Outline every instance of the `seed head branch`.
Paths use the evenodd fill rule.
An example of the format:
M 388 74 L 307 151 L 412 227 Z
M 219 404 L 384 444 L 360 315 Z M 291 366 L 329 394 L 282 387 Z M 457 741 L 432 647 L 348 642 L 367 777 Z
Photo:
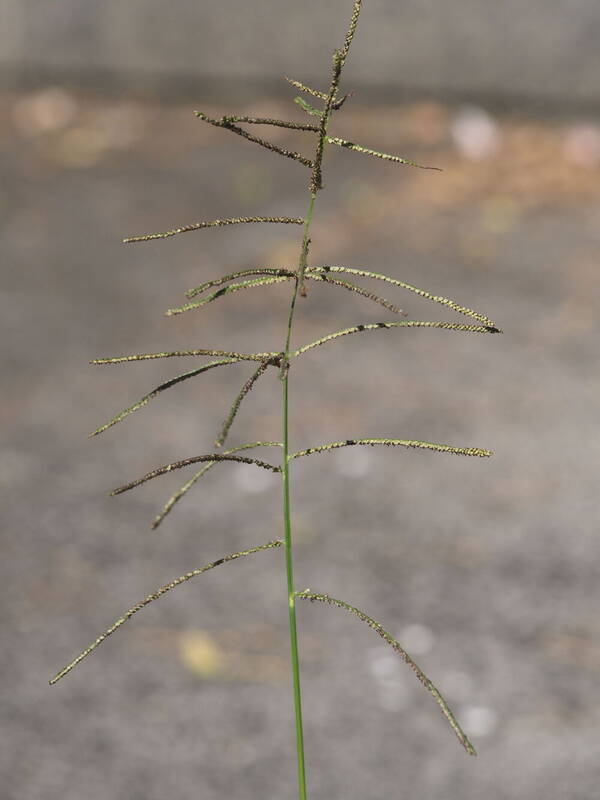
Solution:
M 238 271 L 204 283 L 186 292 L 186 296 L 193 297 L 212 287 L 221 285 L 236 278 L 253 275 L 265 275 L 270 277 L 261 279 L 235 283 L 208 295 L 200 301 L 189 303 L 179 307 L 169 309 L 166 313 L 170 316 L 199 308 L 230 292 L 235 292 L 243 289 L 263 286 L 284 281 L 296 277 L 297 273 L 293 270 L 281 268 L 257 268 Z M 334 268 L 322 267 L 310 267 L 305 273 L 305 278 L 320 281 L 347 289 L 370 299 L 394 313 L 399 314 L 405 314 L 399 307 L 387 300 L 351 282 L 334 278 L 327 273 Z M 341 268 L 336 268 L 339 272 Z
M 262 376 L 269 366 L 274 364 L 273 360 L 268 361 L 264 360 L 259 366 L 242 387 L 235 399 L 231 407 L 227 417 L 223 424 L 220 434 L 215 442 L 215 447 L 221 447 L 224 443 L 242 402 L 246 396 L 252 389 L 257 381 Z
M 332 272 L 343 273 L 365 277 L 383 281 L 395 286 L 405 289 L 421 297 L 446 306 L 455 311 L 463 315 L 476 319 L 487 327 L 495 328 L 497 332 L 501 332 L 489 318 L 469 308 L 462 306 L 447 298 L 435 295 L 404 282 L 393 278 L 384 274 L 377 273 L 362 269 L 358 269 L 340 266 L 323 266 L 319 267 L 311 267 L 309 270 L 323 272 L 327 274 Z
M 256 280 L 244 281 L 221 288 L 198 301 L 169 309 L 166 314 L 172 316 L 200 308 L 229 293 L 262 286 L 267 286 L 297 277 L 297 271 L 280 267 L 257 267 L 253 269 L 246 269 L 206 281 L 192 289 L 188 289 L 185 293 L 187 297 L 195 297 L 210 288 L 224 284 L 234 279 L 251 275 L 268 276 Z M 326 273 L 327 267 L 309 267 L 305 273 L 305 278 L 342 287 L 372 300 L 395 314 L 405 313 L 393 303 L 354 283 L 336 278 Z
M 373 156 L 377 158 L 392 162 L 415 167 L 422 169 L 438 171 L 442 171 L 441 168 L 422 165 L 410 160 L 397 156 L 377 151 L 338 137 L 325 136 L 325 140 L 329 143 L 339 146 L 346 149 Z
M 122 411 L 101 427 L 89 434 L 90 437 L 98 435 L 122 420 L 135 411 L 144 406 L 161 392 L 186 380 L 196 376 L 206 371 L 219 366 L 238 363 L 236 359 L 224 359 L 206 364 L 199 368 L 182 374 L 166 381 L 144 396 L 134 404 Z
M 246 354 L 229 351 L 216 350 L 210 349 L 193 349 L 191 350 L 129 355 L 120 357 L 105 358 L 92 360 L 89 364 L 99 365 L 123 363 L 135 361 L 150 360 L 160 358 L 198 356 L 211 356 L 228 358 L 233 360 L 260 361 L 277 356 L 277 352 L 270 352 Z
M 239 122 L 247 124 L 265 125 L 284 128 L 294 130 L 313 132 L 318 132 L 319 126 L 307 123 L 299 123 L 291 121 L 268 118 L 245 116 L 238 115 L 234 116 L 228 115 L 222 117 L 219 121 L 226 125 Z
M 274 540 L 262 545 L 227 555 L 202 567 L 189 572 L 177 578 L 160 588 L 132 607 L 89 646 L 84 650 L 71 662 L 61 670 L 49 681 L 50 685 L 54 684 L 66 675 L 86 657 L 92 653 L 100 644 L 140 610 L 169 591 L 197 576 L 216 567 L 234 560 L 265 550 L 280 547 L 283 543 L 279 540 Z
M 365 331 L 382 330 L 399 327 L 410 328 L 436 328 L 448 330 L 481 333 L 499 333 L 498 329 L 486 326 L 482 326 L 459 323 L 455 323 L 434 321 L 421 321 L 407 320 L 396 322 L 384 322 L 361 324 L 330 334 L 304 346 L 298 349 L 292 354 L 294 357 L 302 354 L 313 348 L 317 347 L 344 336 Z
M 315 158 L 313 164 L 313 169 L 310 186 L 313 194 L 322 189 L 322 163 L 328 122 L 339 85 L 343 61 L 342 55 L 340 51 L 335 51 L 333 56 L 332 65 L 332 78 L 330 88 L 322 114 L 317 147 Z
M 344 45 L 341 52 L 342 58 L 342 66 L 345 62 L 355 34 L 362 5 L 362 0 L 355 0 L 351 19 L 348 31 L 346 35 Z
M 310 269 L 305 272 L 305 279 L 321 280 L 320 281 L 347 289 L 375 302 L 384 307 L 393 313 L 405 315 L 405 312 L 398 307 L 387 300 L 351 282 L 337 279 L 310 271 Z
M 293 277 L 295 272 L 291 270 L 282 268 L 258 267 L 250 269 L 241 270 L 221 276 L 218 278 L 207 281 L 198 286 L 186 291 L 185 294 L 189 299 L 202 293 L 208 289 L 228 282 L 240 278 L 253 275 L 282 276 Z
M 307 86 L 307 85 L 301 83 L 301 82 L 286 76 L 285 75 L 283 79 L 296 88 L 303 92 L 323 100 L 328 100 L 328 93 L 319 91 Z
M 410 448 L 423 449 L 459 455 L 478 457 L 491 457 L 493 452 L 485 449 L 468 447 L 469 448 L 455 447 L 450 445 L 413 440 L 378 438 L 363 438 L 361 439 L 352 439 L 320 445 L 295 452 L 289 456 L 290 460 L 300 457 L 325 452 L 344 447 L 360 445 L 375 446 L 379 445 L 388 446 L 399 446 Z
M 349 92 L 341 97 L 341 98 L 335 101 L 332 105 L 332 111 L 336 111 L 342 108 L 342 107 L 348 99 L 354 95 L 354 92 Z
M 245 289 L 261 287 L 283 282 L 289 279 L 293 275 L 285 275 L 281 276 L 270 277 L 236 283 L 221 288 L 205 297 L 201 300 L 185 304 L 183 306 L 167 309 L 166 316 L 173 316 L 202 307 L 227 294 L 233 293 Z
M 443 696 L 433 683 L 399 643 L 375 620 L 359 609 L 343 601 L 334 598 L 326 594 L 317 594 L 308 589 L 304 591 L 295 593 L 297 598 L 326 603 L 347 610 L 370 627 L 396 652 L 413 671 L 421 683 L 433 696 L 457 737 L 467 753 L 476 756 L 476 751 L 469 739 L 460 726 Z
M 213 119 L 199 111 L 194 111 L 195 115 L 202 120 L 217 127 L 223 128 L 232 132 L 250 141 L 278 154 L 297 161 L 310 168 L 314 166 L 313 162 L 299 153 L 286 149 L 264 139 L 257 137 L 229 121 L 226 117 L 219 119 Z
M 131 243 L 148 241 L 168 238 L 183 233 L 206 228 L 247 223 L 269 223 L 292 224 L 304 225 L 304 220 L 299 218 L 283 217 L 264 217 L 254 216 L 252 217 L 246 217 L 222 219 L 194 223 L 164 232 L 130 237 L 123 240 L 124 243 Z
M 302 108 L 305 112 L 311 116 L 319 117 L 319 118 L 323 116 L 323 112 L 315 108 L 304 100 L 302 97 L 299 96 L 294 99 L 294 102 Z
M 304 232 L 299 260 L 298 271 L 298 280 L 296 286 L 296 293 L 299 293 L 302 297 L 306 297 L 307 295 L 306 289 L 304 283 L 304 276 L 307 264 L 308 256 L 311 243 L 311 239 L 309 235 L 310 223 L 307 221 Z M 317 196 L 313 193 L 311 196 L 311 209 L 314 205 L 314 201 Z M 295 305 L 295 300 L 292 306 L 292 310 Z M 286 346 L 286 353 L 288 348 Z
M 175 505 L 203 475 L 218 463 L 218 461 L 211 461 L 206 464 L 198 471 L 182 486 L 174 493 L 154 520 L 151 526 L 152 529 L 156 529 Z M 260 447 L 282 447 L 282 442 L 255 442 L 244 444 L 224 451 L 222 455 L 228 455 L 245 450 Z
M 197 463 L 219 461 L 230 461 L 254 465 L 273 472 L 281 472 L 281 467 L 270 464 L 260 460 L 241 456 L 211 453 L 188 458 L 162 466 L 151 471 L 145 475 L 129 483 L 116 488 L 109 492 L 110 496 L 115 496 L 130 490 L 150 480 L 175 470 Z

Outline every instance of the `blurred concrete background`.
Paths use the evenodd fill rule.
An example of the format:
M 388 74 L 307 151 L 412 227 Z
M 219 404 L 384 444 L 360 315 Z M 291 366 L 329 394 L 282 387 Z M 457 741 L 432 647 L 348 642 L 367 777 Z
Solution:
M 427 330 L 384 332 L 345 338 L 298 361 L 292 386 L 293 447 L 350 437 L 386 435 L 492 448 L 494 459 L 480 461 L 424 452 L 357 448 L 296 463 L 293 493 L 297 584 L 354 602 L 395 634 L 445 694 L 481 753 L 476 760 L 463 754 L 430 696 L 371 630 L 335 608 L 308 605 L 299 607 L 310 800 L 416 798 L 431 800 L 591 800 L 600 781 L 600 603 L 598 519 L 598 257 L 600 246 L 600 126 L 594 113 L 598 58 L 594 32 L 599 10 L 591 2 L 518 5 L 366 3 L 343 88 L 359 90 L 335 120 L 335 134 L 444 168 L 442 174 L 396 167 L 347 151 L 326 152 L 325 190 L 319 197 L 311 257 L 314 264 L 341 263 L 388 273 L 486 313 L 506 331 L 495 337 Z M 279 226 L 247 226 L 190 233 L 164 242 L 123 247 L 123 236 L 231 215 L 305 214 L 305 168 L 196 121 L 191 110 L 303 118 L 285 85 L 261 81 L 271 71 L 325 83 L 330 50 L 341 39 L 348 3 L 158 4 L 1 2 L 0 193 L 3 370 L 1 475 L 2 557 L 0 561 L 2 711 L 1 796 L 7 800 L 113 800 L 294 798 L 295 778 L 292 707 L 288 682 L 287 609 L 281 552 L 264 553 L 213 570 L 146 608 L 60 684 L 49 689 L 47 679 L 134 603 L 170 579 L 215 558 L 280 536 L 280 487 L 277 478 L 242 465 L 223 465 L 207 475 L 154 533 L 148 523 L 189 473 L 171 474 L 115 499 L 105 492 L 161 463 L 209 451 L 230 402 L 250 370 L 242 365 L 210 373 L 171 390 L 95 440 L 88 433 L 162 381 L 193 366 L 187 359 L 105 367 L 87 366 L 92 357 L 191 347 L 272 349 L 282 342 L 289 285 L 232 295 L 190 315 L 166 319 L 161 312 L 181 301 L 185 289 L 225 272 L 260 264 L 285 265 L 296 261 L 300 231 Z M 355 323 L 391 318 L 366 300 L 315 283 L 300 308 L 295 338 L 300 343 Z M 231 443 L 279 437 L 279 384 L 273 372 L 249 395 L 231 432 Z M 422 299 L 363 283 L 402 305 L 411 318 L 455 319 Z M 272 130 L 273 141 L 309 153 L 308 135 Z M 229 92 L 216 100 L 214 83 Z
M 81 0 L 0 0 L 0 77 L 5 83 L 46 82 L 51 77 L 67 82 L 155 87 L 160 84 L 172 90 L 223 81 L 256 84 L 272 83 L 278 75 L 291 73 L 319 82 L 326 71 L 347 2 L 261 0 L 257 2 L 174 0 L 165 5 L 161 0 L 104 0 L 100 4 Z M 598 105 L 600 7 L 595 0 L 528 0 L 507 0 L 500 4 L 471 0 L 449 3 L 436 0 L 371 0 L 361 23 L 361 37 L 356 41 L 346 77 L 356 85 L 379 90 L 426 93 L 446 98 L 466 95 L 548 105 Z

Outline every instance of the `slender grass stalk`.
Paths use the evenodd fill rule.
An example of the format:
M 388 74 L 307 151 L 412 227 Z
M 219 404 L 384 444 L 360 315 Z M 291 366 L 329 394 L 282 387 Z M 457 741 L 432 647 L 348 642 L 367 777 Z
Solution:
M 289 308 L 286 336 L 280 377 L 282 382 L 282 421 L 283 427 L 282 436 L 283 442 L 282 467 L 285 563 L 288 597 L 289 628 L 295 720 L 299 800 L 306 800 L 307 796 L 302 707 L 296 612 L 296 593 L 294 581 L 290 489 L 289 416 L 289 364 L 291 340 L 295 309 L 303 274 L 305 269 L 310 237 L 310 229 L 313 217 L 316 198 L 316 192 L 311 190 L 303 237 L 300 251 L 298 271 Z
M 158 233 L 130 237 L 124 242 L 142 242 L 167 238 L 185 232 L 244 223 L 277 223 L 303 226 L 296 267 L 260 267 L 238 270 L 204 282 L 185 293 L 189 299 L 202 295 L 200 299 L 168 310 L 167 315 L 173 316 L 208 305 L 220 297 L 250 288 L 266 289 L 273 284 L 289 281 L 293 283 L 282 350 L 251 353 L 202 348 L 146 353 L 95 359 L 92 364 L 114 364 L 164 358 L 213 356 L 219 359 L 167 380 L 93 432 L 94 436 L 117 424 L 165 390 L 220 366 L 245 362 L 259 362 L 234 399 L 214 445 L 223 446 L 242 403 L 269 367 L 276 367 L 281 384 L 281 442 L 269 441 L 248 442 L 219 452 L 207 453 L 168 463 L 114 489 L 111 494 L 121 494 L 162 475 L 196 464 L 202 465 L 169 499 L 151 525 L 158 528 L 172 509 L 210 469 L 222 462 L 242 463 L 282 474 L 283 537 L 221 558 L 170 582 L 135 605 L 51 679 L 52 685 L 67 674 L 137 612 L 168 591 L 217 566 L 257 552 L 282 547 L 284 551 L 299 800 L 308 800 L 303 723 L 296 599 L 319 601 L 347 610 L 378 633 L 410 667 L 441 708 L 445 718 L 468 754 L 475 755 L 475 750 L 439 690 L 404 649 L 377 621 L 349 603 L 307 589 L 298 593 L 295 586 L 292 510 L 291 505 L 291 463 L 298 458 L 352 446 L 383 446 L 427 450 L 432 452 L 488 459 L 493 453 L 485 448 L 457 446 L 404 438 L 355 438 L 319 444 L 292 452 L 290 445 L 291 376 L 296 357 L 344 336 L 377 330 L 430 328 L 471 333 L 498 333 L 502 332 L 488 317 L 465 306 L 380 273 L 343 266 L 309 266 L 309 253 L 318 192 L 323 188 L 323 161 L 327 144 L 399 164 L 420 167 L 416 162 L 359 145 L 327 133 L 333 113 L 339 111 L 350 94 L 339 95 L 341 76 L 356 29 L 363 0 L 354 0 L 352 14 L 342 48 L 334 51 L 329 89 L 326 93 L 289 78 L 285 78 L 293 87 L 323 103 L 318 109 L 299 97 L 294 100 L 315 122 L 304 123 L 243 115 L 228 115 L 215 120 L 200 112 L 194 113 L 205 122 L 230 131 L 251 142 L 310 168 L 306 217 L 236 217 L 199 222 Z M 408 320 L 359 324 L 331 333 L 293 349 L 293 329 L 299 296 L 307 297 L 306 282 L 325 283 L 355 293 L 395 314 L 405 314 L 397 305 L 346 279 L 347 276 L 378 280 L 471 318 L 471 322 Z M 278 127 L 311 134 L 316 141 L 312 159 L 251 134 L 237 123 Z M 281 464 L 275 464 L 240 453 L 259 447 L 281 447 Z

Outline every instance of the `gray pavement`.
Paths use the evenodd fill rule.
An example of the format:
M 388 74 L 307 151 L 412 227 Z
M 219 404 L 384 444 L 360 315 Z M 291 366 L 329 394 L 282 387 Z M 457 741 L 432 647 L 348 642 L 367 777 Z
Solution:
M 426 330 L 389 331 L 344 338 L 299 360 L 292 382 L 293 447 L 362 436 L 393 436 L 492 448 L 490 461 L 387 448 L 349 449 L 296 463 L 293 497 L 297 584 L 340 597 L 364 609 L 397 636 L 446 695 L 480 752 L 478 759 L 466 757 L 425 689 L 371 630 L 335 608 L 307 604 L 299 608 L 310 799 L 591 800 L 600 780 L 600 668 L 598 496 L 598 256 L 600 245 L 600 176 L 592 124 L 487 118 L 433 104 L 369 108 L 355 104 L 335 126 L 340 135 L 444 167 L 443 174 L 398 168 L 348 152 L 328 152 L 311 260 L 383 271 L 486 313 L 505 330 L 501 337 Z M 279 481 L 245 466 L 223 465 L 207 475 L 155 532 L 148 523 L 189 473 L 170 474 L 119 498 L 107 498 L 108 489 L 163 463 L 207 451 L 248 367 L 217 370 L 169 391 L 96 440 L 85 435 L 161 381 L 190 367 L 190 359 L 91 368 L 89 358 L 183 347 L 279 349 L 290 286 L 238 293 L 181 318 L 161 316 L 190 286 L 233 269 L 294 263 L 300 231 L 274 225 L 194 232 L 167 241 L 124 247 L 120 238 L 203 219 L 252 214 L 303 215 L 306 201 L 304 168 L 197 122 L 190 112 L 199 102 L 167 106 L 124 96 L 120 100 L 56 93 L 0 97 L 3 369 L 2 414 L 2 744 L 0 756 L 4 800 L 292 799 L 295 795 L 292 708 L 287 676 L 287 610 L 281 553 L 269 551 L 216 569 L 146 608 L 63 681 L 50 689 L 46 680 L 131 605 L 165 582 L 211 560 L 281 535 Z M 355 323 L 391 318 L 385 311 L 338 289 L 313 285 L 301 305 L 295 339 L 300 343 Z M 279 436 L 279 384 L 273 372 L 249 395 L 231 433 L 231 444 Z M 414 318 L 455 319 L 440 309 L 400 290 L 387 293 Z M 278 116 L 287 110 L 266 100 L 253 110 Z M 302 139 L 280 135 L 279 142 L 303 148 Z
M 223 81 L 243 87 L 262 86 L 287 73 L 321 85 L 323 73 L 327 75 L 331 51 L 342 43 L 353 0 L 280 0 L 199 2 L 195 0 L 170 0 L 167 7 L 162 0 L 104 0 L 100 3 L 78 0 L 49 3 L 44 0 L 0 0 L 0 85 L 46 84 L 51 78 L 79 86 L 100 81 L 115 86 L 155 87 L 159 83 L 178 93 L 182 85 L 206 88 Z M 436 97 L 485 98 L 555 109 L 575 105 L 598 108 L 600 6 L 596 0 L 505 0 L 501 3 L 461 0 L 452 3 L 429 0 L 370 0 L 363 4 L 363 13 L 346 74 L 355 86 L 384 87 L 402 97 L 427 93 Z

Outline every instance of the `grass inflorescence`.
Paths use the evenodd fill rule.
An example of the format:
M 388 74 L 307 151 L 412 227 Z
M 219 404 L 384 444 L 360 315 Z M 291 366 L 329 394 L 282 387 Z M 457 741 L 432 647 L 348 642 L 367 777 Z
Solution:
M 95 359 L 92 364 L 104 365 L 163 358 L 212 357 L 217 359 L 167 380 L 118 413 L 89 435 L 96 436 L 119 423 L 164 391 L 220 367 L 254 362 L 254 371 L 246 377 L 230 407 L 214 443 L 218 451 L 191 456 L 153 469 L 141 477 L 113 489 L 111 495 L 121 494 L 162 475 L 197 464 L 202 466 L 169 498 L 151 524 L 156 529 L 207 472 L 219 464 L 235 462 L 281 474 L 283 509 L 283 538 L 230 554 L 173 580 L 135 605 L 50 680 L 54 684 L 68 673 L 137 612 L 167 592 L 210 569 L 251 554 L 281 548 L 286 579 L 295 724 L 299 799 L 308 798 L 305 762 L 296 609 L 297 599 L 329 604 L 347 610 L 378 633 L 416 675 L 427 691 L 431 693 L 466 752 L 474 756 L 475 750 L 439 690 L 404 649 L 377 621 L 346 601 L 307 590 L 298 592 L 294 582 L 292 520 L 290 497 L 291 463 L 302 457 L 354 446 L 375 446 L 411 448 L 446 454 L 486 458 L 493 454 L 487 449 L 401 438 L 350 438 L 292 451 L 289 438 L 289 376 L 297 356 L 351 334 L 381 330 L 426 328 L 467 333 L 490 334 L 502 332 L 489 317 L 461 304 L 382 273 L 343 265 L 339 266 L 310 264 L 311 236 L 317 197 L 323 186 L 323 158 L 329 144 L 405 167 L 422 167 L 413 160 L 379 151 L 328 133 L 333 118 L 352 94 L 339 92 L 342 74 L 359 21 L 363 0 L 354 0 L 350 22 L 341 48 L 333 51 L 328 90 L 315 89 L 291 77 L 284 80 L 312 100 L 311 104 L 299 95 L 294 102 L 311 120 L 304 122 L 234 114 L 214 119 L 197 110 L 197 119 L 230 132 L 295 162 L 307 169 L 307 210 L 305 216 L 247 216 L 197 222 L 161 232 L 129 237 L 123 241 L 130 243 L 166 239 L 181 233 L 237 224 L 260 223 L 302 225 L 297 265 L 256 266 L 212 278 L 185 292 L 189 302 L 169 309 L 166 314 L 173 316 L 200 309 L 221 298 L 249 289 L 266 290 L 274 284 L 290 283 L 292 287 L 286 323 L 279 346 L 272 351 L 249 353 L 202 347 Z M 359 280 L 383 282 L 390 289 L 405 291 L 469 318 L 468 322 L 410 319 L 359 324 L 324 335 L 314 341 L 292 348 L 292 332 L 298 296 L 307 297 L 306 282 L 315 282 L 350 291 L 396 315 L 406 315 L 400 306 L 354 281 Z M 273 367 L 281 382 L 281 441 L 247 442 L 222 451 L 242 403 L 259 380 Z M 307 134 L 312 139 L 313 155 L 308 156 L 275 144 L 248 131 L 240 125 L 284 128 Z M 268 447 L 281 455 L 276 464 L 245 452 Z

